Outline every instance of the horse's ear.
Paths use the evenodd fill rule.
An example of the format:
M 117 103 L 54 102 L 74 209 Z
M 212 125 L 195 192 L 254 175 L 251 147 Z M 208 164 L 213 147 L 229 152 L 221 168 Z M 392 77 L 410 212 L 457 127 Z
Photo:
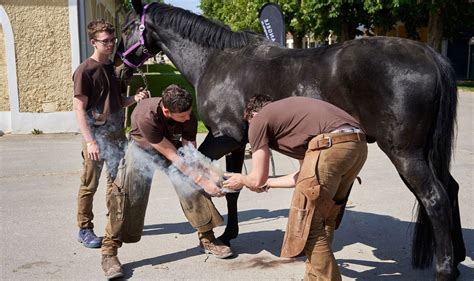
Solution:
M 143 10 L 143 5 L 141 0 L 132 0 L 132 5 L 137 15 L 141 15 L 141 14 Z

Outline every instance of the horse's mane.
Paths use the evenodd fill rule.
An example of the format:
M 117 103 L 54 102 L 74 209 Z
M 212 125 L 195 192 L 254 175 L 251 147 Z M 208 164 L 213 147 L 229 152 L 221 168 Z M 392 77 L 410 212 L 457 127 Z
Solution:
M 194 14 L 186 10 L 165 4 L 156 3 L 151 11 L 154 23 L 159 26 L 163 26 L 172 29 L 184 38 L 188 39 L 200 45 L 219 49 L 230 48 L 241 48 L 246 46 L 258 38 L 259 37 L 249 32 L 235 32 L 221 22 L 209 20 L 202 16 Z

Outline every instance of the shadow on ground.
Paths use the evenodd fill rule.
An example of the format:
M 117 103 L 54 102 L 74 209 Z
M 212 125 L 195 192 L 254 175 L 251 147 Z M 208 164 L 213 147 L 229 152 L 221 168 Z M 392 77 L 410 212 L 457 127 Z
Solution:
M 390 216 L 353 211 L 348 208 L 345 213 L 342 225 L 337 231 L 333 247 L 335 252 L 343 250 L 356 244 L 362 244 L 368 251 L 372 251 L 373 259 L 369 260 L 347 259 L 337 259 L 342 275 L 359 280 L 406 280 L 403 276 L 410 276 L 413 272 L 410 262 L 411 258 L 411 241 L 414 224 L 409 222 L 401 221 Z M 238 238 L 232 241 L 232 247 L 237 256 L 241 254 L 257 254 L 266 251 L 278 258 L 281 248 L 284 232 L 280 230 L 260 231 L 249 233 L 241 233 Z M 198 246 L 170 254 L 146 259 L 123 265 L 126 273 L 126 278 L 130 278 L 133 274 L 134 269 L 149 265 L 153 266 L 203 254 Z M 283 209 L 272 211 L 261 209 L 239 212 L 239 223 L 263 223 L 269 219 L 275 219 L 287 217 L 288 209 Z M 145 226 L 144 235 L 153 235 L 170 233 L 187 234 L 193 233 L 194 229 L 186 221 L 172 224 L 157 224 Z M 474 229 L 462 229 L 468 257 L 474 260 Z M 461 276 L 463 280 L 474 280 L 474 269 L 460 264 Z M 348 264 L 357 265 L 365 269 L 359 272 L 348 268 Z M 265 266 L 257 262 L 249 263 L 248 267 L 260 267 Z M 434 269 L 430 268 L 430 272 L 434 273 Z

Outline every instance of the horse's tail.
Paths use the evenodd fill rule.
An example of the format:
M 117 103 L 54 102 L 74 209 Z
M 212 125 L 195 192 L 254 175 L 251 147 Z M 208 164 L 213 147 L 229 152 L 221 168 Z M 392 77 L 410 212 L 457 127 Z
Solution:
M 437 114 L 428 137 L 428 143 L 426 153 L 428 160 L 429 166 L 432 172 L 450 194 L 449 187 L 450 175 L 449 171 L 455 136 L 457 103 L 458 101 L 456 81 L 454 71 L 448 61 L 435 51 L 431 50 L 437 67 L 435 102 L 438 108 Z M 432 265 L 435 248 L 434 238 L 432 225 L 423 206 L 418 203 L 417 221 L 414 232 L 412 254 L 412 263 L 415 268 L 426 268 Z

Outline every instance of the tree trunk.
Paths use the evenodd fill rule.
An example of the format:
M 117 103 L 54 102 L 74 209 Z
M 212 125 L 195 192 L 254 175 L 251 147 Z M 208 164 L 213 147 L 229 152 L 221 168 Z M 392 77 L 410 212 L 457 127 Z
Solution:
M 299 49 L 303 48 L 303 37 L 298 35 L 299 34 L 294 33 L 292 34 L 293 38 L 293 48 L 297 48 Z
M 341 34 L 339 42 L 342 42 L 354 39 L 355 37 L 355 27 L 354 27 L 350 24 L 346 22 L 342 22 L 344 23 L 341 23 Z
M 441 52 L 441 45 L 443 32 L 442 9 L 438 8 L 435 10 L 430 11 L 428 26 L 428 40 L 427 44 L 437 51 L 437 52 Z

